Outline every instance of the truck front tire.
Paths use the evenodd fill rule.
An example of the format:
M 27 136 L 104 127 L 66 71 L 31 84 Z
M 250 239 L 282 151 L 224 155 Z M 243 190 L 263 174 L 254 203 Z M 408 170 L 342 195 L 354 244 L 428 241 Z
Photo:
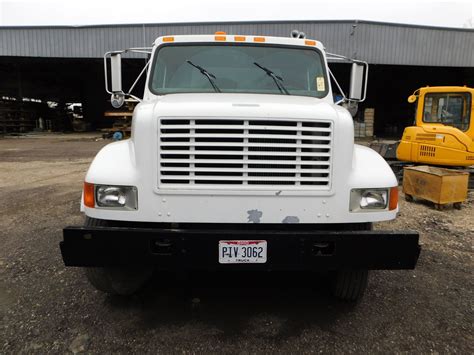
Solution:
M 339 270 L 334 273 L 332 284 L 332 292 L 335 297 L 343 301 L 352 302 L 359 301 L 363 296 L 367 287 L 369 270 Z M 343 229 L 350 230 L 372 230 L 372 223 L 363 223 L 359 224 L 349 224 Z
M 83 269 L 90 284 L 100 291 L 112 295 L 132 295 L 141 288 L 151 275 L 151 273 L 148 269 L 142 268 L 115 268 L 93 267 Z
M 335 297 L 341 300 L 346 301 L 353 302 L 357 301 L 361 299 L 366 289 L 368 281 L 368 270 L 341 270 L 336 272 L 336 274 L 333 280 L 332 290 Z
M 114 295 L 131 295 L 140 289 L 151 276 L 152 272 L 152 268 L 142 267 L 85 267 L 84 272 L 90 284 L 100 291 L 106 293 Z M 108 226 L 107 221 L 86 217 L 85 226 Z

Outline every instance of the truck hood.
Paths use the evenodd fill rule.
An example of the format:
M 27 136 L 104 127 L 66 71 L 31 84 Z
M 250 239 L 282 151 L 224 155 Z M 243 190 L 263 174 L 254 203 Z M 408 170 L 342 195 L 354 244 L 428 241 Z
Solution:
M 255 117 L 286 118 L 335 119 L 337 116 L 337 111 L 341 108 L 322 99 L 308 97 L 284 95 L 244 94 L 229 94 L 225 93 L 215 94 L 203 94 L 171 94 L 160 97 L 155 104 L 154 111 L 156 116 L 166 117 L 175 116 L 214 117 L 218 116 L 227 117 Z

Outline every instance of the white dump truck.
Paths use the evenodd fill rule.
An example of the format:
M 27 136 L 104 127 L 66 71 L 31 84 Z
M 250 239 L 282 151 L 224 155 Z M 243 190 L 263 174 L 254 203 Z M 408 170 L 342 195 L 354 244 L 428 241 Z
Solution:
M 414 269 L 420 252 L 417 232 L 372 230 L 372 223 L 396 218 L 398 207 L 397 180 L 383 158 L 371 149 L 354 144 L 353 118 L 346 107 L 365 99 L 368 67 L 366 63 L 327 53 L 321 42 L 307 39 L 299 33 L 290 37 L 245 36 L 216 33 L 212 35 L 184 35 L 158 37 L 151 48 L 138 48 L 107 53 L 104 58 L 107 90 L 115 107 L 120 107 L 126 96 L 140 101 L 133 114 L 131 139 L 108 144 L 95 157 L 85 177 L 81 208 L 86 217 L 85 225 L 65 227 L 60 247 L 65 265 L 83 267 L 90 282 L 98 289 L 108 293 L 129 294 L 138 290 L 154 270 L 194 270 L 245 271 L 300 270 L 327 271 L 333 275 L 333 295 L 344 300 L 358 300 L 367 286 L 368 269 Z M 121 81 L 121 57 L 130 51 L 148 54 L 148 61 L 142 73 L 147 76 L 142 98 L 123 91 Z M 334 78 L 334 91 L 341 90 L 342 99 L 335 102 L 328 59 L 352 62 L 350 94 L 345 96 Z

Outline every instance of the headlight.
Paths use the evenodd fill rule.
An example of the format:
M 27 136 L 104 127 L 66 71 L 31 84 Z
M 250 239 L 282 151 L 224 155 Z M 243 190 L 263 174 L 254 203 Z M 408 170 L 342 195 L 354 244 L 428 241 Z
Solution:
M 133 210 L 137 210 L 137 191 L 136 187 L 130 186 L 119 186 L 99 185 L 95 185 L 96 205 L 100 207 L 113 208 L 119 208 Z
M 389 189 L 351 189 L 350 206 L 350 212 L 358 212 L 366 210 L 383 210 L 387 208 L 389 197 Z

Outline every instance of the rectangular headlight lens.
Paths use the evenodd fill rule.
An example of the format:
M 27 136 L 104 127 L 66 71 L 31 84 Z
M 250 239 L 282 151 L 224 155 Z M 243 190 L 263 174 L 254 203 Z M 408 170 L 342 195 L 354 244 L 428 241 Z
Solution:
M 355 212 L 367 210 L 382 210 L 387 208 L 389 194 L 387 189 L 351 189 L 350 206 L 350 211 Z
M 96 185 L 96 202 L 97 206 L 101 207 L 112 208 L 119 208 L 131 210 L 136 210 L 138 202 L 137 193 L 136 187 L 132 186 L 122 186 L 100 185 Z

